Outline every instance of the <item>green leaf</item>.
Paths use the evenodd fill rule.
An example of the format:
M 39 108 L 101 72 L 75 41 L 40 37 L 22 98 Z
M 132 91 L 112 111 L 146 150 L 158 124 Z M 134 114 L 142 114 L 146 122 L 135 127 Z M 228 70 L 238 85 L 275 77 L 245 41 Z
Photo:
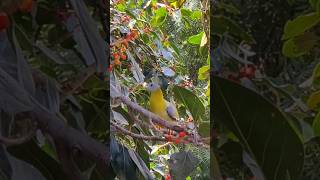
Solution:
M 228 12 L 233 14 L 237 15 L 241 13 L 239 9 L 237 9 L 234 5 L 230 4 L 222 3 L 224 2 L 219 2 L 218 4 L 218 8 L 221 9 L 223 9 Z
M 121 144 L 117 142 L 114 138 L 111 138 L 110 147 L 111 158 L 114 159 L 111 161 L 111 165 L 116 174 L 119 179 L 127 179 L 138 180 L 138 178 L 136 176 L 137 167 L 134 162 L 131 158 L 127 148 Z
M 155 15 L 152 17 L 151 21 L 151 25 L 154 27 L 158 27 L 162 25 L 165 21 L 167 16 L 167 12 L 165 7 L 161 7 L 163 8 L 160 8 L 155 11 Z
M 212 33 L 221 35 L 227 32 L 250 43 L 254 43 L 255 41 L 251 35 L 250 35 L 244 30 L 234 21 L 229 18 L 220 15 L 216 15 L 211 18 L 210 21 L 214 22 L 215 26 L 212 29 Z
M 195 121 L 196 119 L 196 121 L 200 120 L 202 115 L 204 114 L 205 110 L 204 106 L 198 97 L 194 93 L 187 89 L 183 88 L 179 86 L 175 86 L 174 85 L 173 90 L 175 97 L 176 98 L 188 109 L 192 116 Z
M 215 76 L 213 78 L 213 94 L 214 100 L 212 106 L 214 109 L 215 119 L 221 121 L 229 130 L 235 134 L 251 157 L 255 160 L 262 170 L 266 179 L 281 180 L 286 179 L 287 175 L 291 176 L 291 180 L 298 180 L 302 171 L 304 159 L 304 149 L 302 140 L 293 128 L 283 112 L 267 100 L 257 93 L 238 84 L 222 78 Z
M 181 152 L 175 153 L 171 155 L 169 161 L 168 159 L 169 165 L 169 169 L 172 179 L 177 179 L 181 180 L 184 179 L 191 174 L 193 170 L 197 167 L 198 162 L 199 164 L 199 159 L 197 159 L 191 152 L 187 152 L 183 151 Z
M 193 13 L 191 10 L 185 8 L 181 8 L 180 11 L 181 11 L 181 15 L 184 16 L 190 17 Z
M 210 136 L 210 122 L 208 121 L 204 121 L 200 123 L 199 126 L 199 135 L 202 137 L 206 137 Z
M 302 34 L 306 31 L 310 29 L 319 23 L 320 19 L 320 15 L 317 13 L 312 13 L 308 14 L 299 16 L 293 20 L 289 20 L 286 24 L 284 28 L 284 33 L 282 37 L 282 40 L 285 40 Z
M 317 64 L 313 72 L 313 77 L 312 75 L 313 79 L 313 85 L 317 87 L 318 86 L 320 86 L 320 63 L 318 64 Z
M 174 44 L 171 40 L 170 43 L 169 41 L 170 45 L 175 52 L 179 55 L 180 55 L 180 50 L 179 49 L 175 44 L 175 42 Z
M 14 167 L 13 173 L 11 179 L 14 180 L 26 179 L 39 180 L 46 180 L 46 179 L 38 169 L 31 165 L 30 164 L 18 159 L 13 156 L 9 155 L 8 157 L 12 166 L 13 167 Z
M 320 91 L 315 91 L 317 92 L 312 93 L 308 99 L 307 104 L 311 109 L 315 109 L 319 106 L 320 100 Z
M 122 3 L 118 3 L 120 4 L 116 5 L 116 9 L 122 12 L 125 12 L 126 8 L 126 6 Z
M 206 33 L 203 32 L 198 33 L 200 34 L 194 35 L 189 37 L 188 40 L 187 40 L 189 44 L 196 45 L 200 45 L 203 35 L 204 34 Z
M 316 136 L 320 136 L 320 111 L 316 116 L 314 120 L 313 121 L 312 127 Z
M 32 140 L 28 142 L 20 145 L 21 146 L 14 146 L 10 147 L 7 149 L 9 153 L 17 158 L 26 162 L 32 165 L 40 171 L 47 180 L 68 179 L 65 175 L 62 169 L 60 164 L 45 152 L 41 149 L 35 141 L 36 140 Z
M 312 8 L 316 9 L 316 6 L 318 2 L 318 0 L 309 0 L 309 4 L 310 4 Z
M 320 1 L 318 0 L 309 0 L 309 3 L 314 10 L 319 13 L 320 7 Z
M 203 80 L 207 79 L 209 75 L 210 67 L 211 66 L 208 65 L 201 67 L 198 72 L 198 78 L 199 80 Z
M 307 32 L 303 34 L 295 37 L 286 41 L 283 46 L 282 51 L 285 56 L 290 57 L 298 57 L 307 53 L 315 46 L 319 38 L 318 36 L 311 32 Z
M 190 18 L 192 20 L 197 20 L 201 18 L 202 14 L 201 10 L 196 10 L 192 11 L 189 9 L 183 8 L 179 11 L 181 11 L 181 15 L 187 18 Z
M 200 10 L 197 10 L 193 11 L 193 12 L 190 17 L 192 20 L 197 20 L 201 19 L 202 15 L 202 11 Z

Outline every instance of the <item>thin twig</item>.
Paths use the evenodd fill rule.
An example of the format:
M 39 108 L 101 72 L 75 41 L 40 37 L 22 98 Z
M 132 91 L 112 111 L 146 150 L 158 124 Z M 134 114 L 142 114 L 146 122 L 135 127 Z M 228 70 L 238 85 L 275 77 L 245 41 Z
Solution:
M 16 138 L 9 138 L 1 136 L 0 137 L 0 144 L 3 144 L 8 147 L 10 146 L 19 145 L 24 143 L 30 140 L 35 135 L 36 129 L 32 129 L 29 133 L 22 137 Z
M 76 76 L 73 80 L 69 80 L 68 82 L 64 83 L 63 87 L 64 97 L 68 95 L 73 94 L 76 90 L 82 86 L 85 81 L 95 73 L 95 64 L 92 65 L 85 69 L 77 75 Z
M 110 121 L 112 126 L 116 128 L 116 129 L 120 131 L 124 134 L 128 135 L 135 138 L 147 140 L 156 141 L 166 141 L 165 139 L 160 137 L 154 136 L 147 136 L 140 134 L 136 134 L 116 124 L 115 122 L 111 121 Z

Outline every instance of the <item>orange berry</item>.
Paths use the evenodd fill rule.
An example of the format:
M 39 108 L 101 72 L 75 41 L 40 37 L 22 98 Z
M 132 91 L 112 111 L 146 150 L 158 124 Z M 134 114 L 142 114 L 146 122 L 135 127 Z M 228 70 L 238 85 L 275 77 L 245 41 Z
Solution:
M 121 63 L 119 59 L 115 59 L 115 61 L 114 61 L 116 65 L 121 65 Z
M 9 18 L 6 13 L 0 12 L 0 31 L 7 29 L 10 25 L 10 21 Z
M 19 9 L 21 12 L 28 13 L 32 11 L 32 9 L 34 1 L 32 0 L 24 0 L 20 3 L 19 8 Z
M 138 31 L 137 30 L 133 30 L 132 33 L 133 38 L 136 39 L 139 35 Z
M 120 57 L 118 53 L 113 53 L 113 56 L 116 61 L 118 58 L 118 61 Z
M 123 42 L 123 43 L 127 49 L 128 46 L 128 40 L 126 38 Z

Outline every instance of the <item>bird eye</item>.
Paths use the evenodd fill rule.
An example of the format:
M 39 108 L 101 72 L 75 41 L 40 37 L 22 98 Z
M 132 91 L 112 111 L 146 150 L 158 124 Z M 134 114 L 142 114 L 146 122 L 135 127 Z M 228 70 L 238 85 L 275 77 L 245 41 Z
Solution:
M 152 87 L 153 85 L 154 84 L 149 85 Z

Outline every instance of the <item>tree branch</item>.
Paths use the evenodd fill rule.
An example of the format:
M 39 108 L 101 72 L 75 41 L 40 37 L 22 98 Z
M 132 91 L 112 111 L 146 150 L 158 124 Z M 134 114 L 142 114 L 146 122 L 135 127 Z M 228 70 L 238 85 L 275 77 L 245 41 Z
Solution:
M 110 162 L 110 151 L 109 146 L 105 145 L 91 137 L 73 128 L 66 126 L 63 120 L 58 118 L 56 115 L 49 112 L 38 105 L 34 109 L 30 114 L 33 119 L 37 121 L 39 126 L 42 131 L 48 134 L 53 138 L 55 142 L 60 142 L 66 145 L 69 151 L 71 151 L 74 149 L 78 149 L 80 154 L 87 158 L 94 160 L 97 164 L 97 167 L 104 169 L 109 168 Z
M 0 144 L 3 144 L 8 147 L 10 146 L 19 145 L 24 143 L 30 140 L 35 134 L 35 130 L 34 129 L 30 131 L 27 135 L 17 138 L 9 138 L 1 136 L 0 137 Z
M 115 122 L 111 121 L 110 121 L 113 127 L 114 127 L 118 130 L 122 132 L 124 134 L 131 136 L 131 137 L 141 139 L 155 141 L 166 141 L 165 139 L 160 137 L 154 136 L 147 136 L 140 134 L 136 134 L 116 124 Z
M 85 180 L 85 177 L 83 176 L 82 175 L 75 163 L 73 159 L 72 151 L 70 151 L 68 147 L 64 144 L 60 142 L 56 141 L 55 142 L 55 146 L 64 171 L 66 175 L 71 179 L 69 180 Z
M 95 73 L 95 70 L 96 64 L 93 64 L 82 71 L 74 78 L 63 84 L 63 94 L 62 98 L 73 93 L 80 87 L 81 87 L 84 82 Z
M 185 131 L 185 128 L 181 127 L 174 123 L 166 121 L 162 119 L 153 113 L 152 113 L 149 111 L 140 106 L 136 103 L 132 102 L 131 100 L 126 97 L 122 96 L 121 96 L 117 98 L 119 99 L 119 100 L 128 106 L 132 109 L 138 112 L 148 118 L 151 118 L 153 123 L 161 125 L 169 129 L 171 129 L 175 131 L 180 132 Z

